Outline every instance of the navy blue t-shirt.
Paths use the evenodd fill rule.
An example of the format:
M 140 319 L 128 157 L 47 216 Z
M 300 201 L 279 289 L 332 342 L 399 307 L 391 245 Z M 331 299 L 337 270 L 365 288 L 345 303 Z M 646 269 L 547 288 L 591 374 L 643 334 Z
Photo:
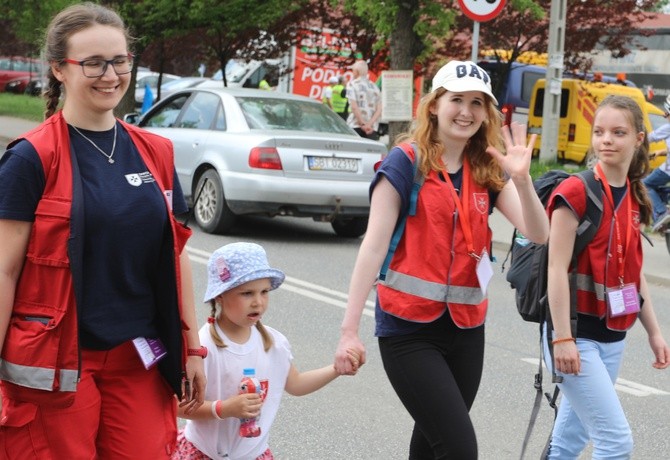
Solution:
M 370 188 L 370 195 L 382 176 L 386 178 L 397 191 L 401 199 L 401 212 L 406 212 L 409 203 L 409 199 L 414 177 L 412 161 L 408 158 L 404 151 L 398 147 L 394 147 L 383 161 L 377 171 Z M 426 325 L 425 323 L 419 323 L 405 320 L 384 312 L 380 307 L 377 297 L 375 309 L 375 319 L 376 323 L 375 336 L 382 337 L 400 336 L 414 332 Z M 462 168 L 455 173 L 448 175 L 455 189 L 460 193 L 462 178 Z M 489 191 L 490 214 L 493 210 L 499 192 Z M 419 194 L 423 193 L 420 189 Z
M 136 337 L 156 337 L 155 315 L 157 307 L 154 300 L 155 290 L 170 288 L 156 285 L 156 274 L 161 251 L 172 245 L 168 218 L 162 193 L 126 131 L 117 123 L 118 137 L 112 164 L 81 135 L 69 126 L 70 137 L 82 178 L 85 211 L 84 260 L 84 288 L 79 322 L 81 346 L 90 349 L 108 349 Z M 45 184 L 44 172 L 38 156 L 30 142 L 22 141 L 5 153 L 0 162 L 0 218 L 34 222 L 36 206 L 42 195 Z M 108 154 L 112 151 L 114 130 L 96 132 L 79 129 L 82 133 Z M 189 211 L 175 172 L 172 198 L 174 215 Z

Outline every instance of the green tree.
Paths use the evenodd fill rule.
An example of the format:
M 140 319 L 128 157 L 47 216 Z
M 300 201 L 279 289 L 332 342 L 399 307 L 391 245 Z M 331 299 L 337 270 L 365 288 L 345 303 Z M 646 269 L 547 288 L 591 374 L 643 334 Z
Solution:
M 422 74 L 428 65 L 435 60 L 436 45 L 449 33 L 459 12 L 455 0 L 389 0 L 382 2 L 374 2 L 367 0 L 341 0 L 348 10 L 355 12 L 378 36 L 377 48 L 389 46 L 389 68 L 393 70 L 413 70 Z M 389 125 L 389 135 L 391 140 L 408 129 L 409 123 L 392 121 Z
M 149 45 L 153 44 L 158 50 L 158 69 L 155 69 L 160 73 L 158 84 L 159 98 L 163 70 L 166 57 L 167 44 L 176 38 L 185 35 L 190 31 L 191 25 L 188 12 L 191 6 L 191 0 L 140 0 L 132 1 L 123 0 L 119 1 L 103 1 L 102 3 L 116 10 L 121 15 L 135 40 L 131 45 L 135 58 L 136 64 L 131 75 L 131 79 L 129 88 L 121 102 L 115 110 L 117 117 L 135 111 L 135 102 L 134 93 L 138 63 L 141 62 L 143 54 Z
M 192 0 L 189 13 L 189 18 L 194 28 L 202 32 L 201 36 L 212 54 L 217 58 L 222 69 L 231 58 L 255 59 L 261 60 L 278 56 L 291 45 L 305 8 L 311 3 L 307 0 L 230 0 L 223 2 L 216 0 Z M 223 85 L 227 86 L 225 71 Z
M 564 69 L 578 72 L 588 72 L 592 64 L 589 53 L 597 48 L 609 49 L 618 56 L 629 54 L 633 45 L 629 42 L 630 33 L 635 29 L 635 25 L 649 16 L 643 11 L 657 8 L 659 0 L 567 0 L 564 54 Z M 496 52 L 494 56 L 501 64 L 500 78 L 498 83 L 504 82 L 513 62 L 524 52 L 546 53 L 547 49 L 551 0 L 512 0 L 501 15 L 485 24 L 481 31 L 479 49 L 503 50 L 504 54 Z M 461 14 L 456 20 L 454 31 L 438 50 L 439 54 L 455 58 L 466 58 L 470 56 L 472 36 L 472 20 Z M 601 8 L 607 8 L 607 14 L 593 14 Z
M 38 57 L 43 43 L 43 38 L 45 30 L 53 16 L 62 9 L 70 5 L 78 2 L 75 0 L 0 0 L 0 15 L 6 23 L 11 28 L 11 34 L 15 35 L 23 44 L 27 48 L 28 54 L 32 57 Z

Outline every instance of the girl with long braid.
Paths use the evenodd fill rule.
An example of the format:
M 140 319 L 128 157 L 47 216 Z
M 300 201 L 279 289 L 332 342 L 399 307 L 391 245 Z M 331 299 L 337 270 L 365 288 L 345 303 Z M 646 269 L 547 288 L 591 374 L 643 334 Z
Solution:
M 205 386 L 202 349 L 198 339 L 189 258 L 184 248 L 190 233 L 174 216 L 188 211 L 174 168 L 172 142 L 116 119 L 113 112 L 128 89 L 133 62 L 129 36 L 118 13 L 97 4 L 83 3 L 68 7 L 55 16 L 46 32 L 44 55 L 49 64 L 46 121 L 10 144 L 0 163 L 0 387 L 3 405 L 0 420 L 0 458 L 23 459 L 47 458 L 168 459 L 177 439 L 176 394 L 187 413 L 202 405 Z

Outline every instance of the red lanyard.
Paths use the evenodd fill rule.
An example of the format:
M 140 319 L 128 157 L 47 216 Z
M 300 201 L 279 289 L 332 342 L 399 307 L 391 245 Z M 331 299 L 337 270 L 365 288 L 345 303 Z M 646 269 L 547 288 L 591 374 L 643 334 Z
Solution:
M 460 198 L 450 178 L 448 173 L 444 175 L 446 184 L 447 184 L 458 211 L 458 219 L 465 238 L 468 252 L 469 255 L 479 260 L 480 256 L 475 252 L 472 233 L 472 229 L 470 224 L 469 201 L 469 185 L 470 169 L 468 161 L 464 157 L 462 169 L 462 192 Z
M 624 247 L 622 244 L 621 229 L 614 203 L 613 195 L 609 184 L 605 176 L 599 163 L 597 163 L 595 167 L 598 176 L 604 184 L 604 190 L 607 198 L 612 208 L 616 234 L 616 250 L 617 256 L 616 260 L 620 285 L 623 286 L 625 263 L 625 254 L 629 246 L 632 232 L 628 228 L 631 218 L 631 196 L 629 179 L 626 177 L 626 190 L 623 203 L 624 207 L 625 224 L 624 228 L 626 231 L 626 243 Z

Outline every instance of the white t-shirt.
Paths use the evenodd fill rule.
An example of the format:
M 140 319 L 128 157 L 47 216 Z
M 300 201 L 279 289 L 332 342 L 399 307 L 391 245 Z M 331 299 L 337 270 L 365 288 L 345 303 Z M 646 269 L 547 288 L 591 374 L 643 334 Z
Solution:
M 277 413 L 293 357 L 288 340 L 279 332 L 272 328 L 265 326 L 273 338 L 274 345 L 268 352 L 264 351 L 262 338 L 257 329 L 253 326 L 250 338 L 245 344 L 233 343 L 216 324 L 217 331 L 227 347 L 219 348 L 214 344 L 209 332 L 209 324 L 205 324 L 199 331 L 200 343 L 208 348 L 209 354 L 204 361 L 207 384 L 205 395 L 205 400 L 224 400 L 238 393 L 238 385 L 243 375 L 243 368 L 254 368 L 256 377 L 260 380 L 268 379 L 268 391 L 257 423 L 261 429 L 260 436 L 253 438 L 244 438 L 239 435 L 240 420 L 236 418 L 226 418 L 222 420 L 187 420 L 184 436 L 202 452 L 213 459 L 240 460 L 255 459 L 268 449 L 270 429 Z
M 363 118 L 365 122 L 371 120 L 378 107 L 381 102 L 381 93 L 378 87 L 366 77 L 360 77 L 351 81 L 347 85 L 347 90 L 346 94 L 350 105 L 354 102 L 356 102 Z M 358 123 L 352 110 L 350 111 L 347 122 L 352 128 L 358 128 L 362 127 Z M 373 124 L 373 129 L 377 130 L 379 126 L 379 119 Z

